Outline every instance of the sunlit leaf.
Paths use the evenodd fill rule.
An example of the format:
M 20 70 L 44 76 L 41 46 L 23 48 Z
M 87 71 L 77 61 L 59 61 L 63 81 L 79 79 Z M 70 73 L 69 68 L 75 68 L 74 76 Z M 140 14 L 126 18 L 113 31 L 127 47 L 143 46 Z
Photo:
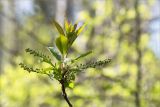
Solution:
M 74 83 L 72 82 L 69 83 L 69 88 L 74 88 Z
M 69 32 L 69 25 L 70 27 L 68 20 L 65 20 L 65 28 L 66 32 Z
M 49 71 L 53 70 L 53 67 L 49 67 L 42 70 L 46 72 L 47 71 Z
M 76 31 L 77 35 L 78 35 L 82 32 L 85 27 L 85 24 L 83 25 Z
M 61 53 L 61 54 L 65 55 L 67 53 L 68 41 L 67 37 L 63 36 L 65 35 L 60 35 L 56 40 L 56 45 L 59 50 Z

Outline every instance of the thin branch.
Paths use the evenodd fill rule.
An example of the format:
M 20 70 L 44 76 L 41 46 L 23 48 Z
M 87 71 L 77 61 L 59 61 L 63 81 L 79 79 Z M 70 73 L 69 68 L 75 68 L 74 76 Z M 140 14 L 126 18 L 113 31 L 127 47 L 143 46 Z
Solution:
M 67 93 L 66 95 L 65 85 L 63 79 L 61 80 L 61 84 L 62 88 L 61 86 L 62 92 L 62 94 L 67 103 L 68 103 L 69 107 L 73 107 L 71 103 L 68 98 Z
M 63 63 L 61 63 L 61 73 L 62 73 L 62 79 L 59 81 L 61 83 L 61 90 L 62 90 L 62 94 L 66 102 L 68 103 L 69 107 L 73 107 L 71 103 L 69 100 L 68 96 L 68 97 L 65 89 L 66 87 L 65 87 L 65 81 L 67 80 L 65 79 L 65 74 L 66 74 L 67 70 L 64 69 L 65 64 L 64 64 L 64 60 L 63 60 Z M 64 58 L 63 58 L 64 59 Z

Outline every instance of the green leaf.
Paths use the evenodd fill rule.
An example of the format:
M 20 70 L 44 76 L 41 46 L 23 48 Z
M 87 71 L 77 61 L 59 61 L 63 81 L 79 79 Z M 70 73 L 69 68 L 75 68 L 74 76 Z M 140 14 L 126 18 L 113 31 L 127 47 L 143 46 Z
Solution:
M 72 28 L 71 32 L 67 33 L 67 37 L 69 40 L 69 47 L 70 47 L 78 36 L 82 31 L 84 29 L 85 25 L 81 26 L 78 30 L 76 30 L 77 26 L 77 24 L 74 24 L 74 26 L 72 26 Z
M 59 61 L 61 61 L 61 56 L 59 52 L 54 48 L 56 47 L 48 47 L 49 50 L 55 58 Z
M 69 88 L 73 89 L 74 87 L 74 83 L 72 82 L 64 82 L 64 86 L 67 88 Z
M 73 32 L 75 31 L 77 27 L 77 22 L 76 24 L 74 24 L 72 33 Z
M 72 32 L 68 33 L 67 37 L 69 38 L 69 47 L 70 47 L 78 36 L 75 32 Z
M 74 83 L 72 82 L 70 82 L 68 87 L 70 88 L 74 88 Z
M 49 67 L 42 70 L 45 72 L 54 70 L 53 69 L 53 67 Z
M 72 63 L 75 61 L 87 56 L 88 55 L 92 53 L 92 51 L 89 51 L 85 53 L 80 55 L 80 56 L 72 60 Z
M 77 36 L 78 35 L 82 32 L 85 27 L 85 24 L 81 26 L 76 32 Z
M 69 32 L 69 29 L 70 25 L 68 21 L 66 19 L 65 21 L 65 28 L 66 32 Z
M 68 45 L 68 41 L 67 37 L 63 36 L 65 35 L 60 35 L 56 40 L 56 45 L 59 50 L 63 56 L 64 55 L 67 53 Z
M 53 22 L 56 27 L 58 31 L 61 35 L 65 35 L 63 29 L 59 24 L 59 23 L 54 20 L 53 21 Z

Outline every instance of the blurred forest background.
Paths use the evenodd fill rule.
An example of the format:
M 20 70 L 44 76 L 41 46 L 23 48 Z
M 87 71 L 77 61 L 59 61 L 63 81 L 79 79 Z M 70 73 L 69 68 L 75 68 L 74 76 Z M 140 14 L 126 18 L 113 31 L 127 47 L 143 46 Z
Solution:
M 24 49 L 29 48 L 43 51 L 49 55 L 46 47 L 55 45 L 53 42 L 58 35 L 54 26 L 50 23 L 52 19 L 55 19 L 63 25 L 64 19 L 66 18 L 73 23 L 79 21 L 82 23 L 86 23 L 87 25 L 83 33 L 79 36 L 77 41 L 73 45 L 72 51 L 76 51 L 72 56 L 85 52 L 87 50 L 93 50 L 94 53 L 84 61 L 92 60 L 96 60 L 108 58 L 112 58 L 112 63 L 104 69 L 90 69 L 79 74 L 74 89 L 67 89 L 67 92 L 71 101 L 75 107 L 160 107 L 160 0 L 0 0 L 0 107 L 66 107 L 68 106 L 61 95 L 60 85 L 56 80 L 51 80 L 46 76 L 33 73 L 29 73 L 25 71 L 17 65 L 21 62 L 25 62 L 30 65 L 38 66 L 45 66 L 45 64 L 41 64 L 31 56 L 25 53 Z

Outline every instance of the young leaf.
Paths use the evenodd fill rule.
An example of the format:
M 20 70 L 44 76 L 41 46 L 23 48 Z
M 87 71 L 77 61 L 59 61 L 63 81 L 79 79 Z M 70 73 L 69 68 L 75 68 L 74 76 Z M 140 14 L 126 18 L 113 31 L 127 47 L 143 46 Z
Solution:
M 69 40 L 69 46 L 67 47 L 70 47 L 78 36 L 82 31 L 84 29 L 85 25 L 83 25 L 77 30 L 76 31 L 77 27 L 77 24 L 74 24 L 74 26 L 72 26 L 73 31 L 72 29 L 71 32 L 67 33 L 67 37 Z
M 59 24 L 59 23 L 54 20 L 53 21 L 53 22 L 56 27 L 58 31 L 61 35 L 65 35 L 63 29 Z
M 66 32 L 69 32 L 69 26 L 70 26 L 68 21 L 66 19 L 65 21 L 65 28 Z
M 75 25 L 74 23 L 74 27 L 73 31 L 75 31 L 77 27 L 77 22 Z
M 63 36 L 65 35 L 60 35 L 56 40 L 56 45 L 59 50 L 63 56 L 64 55 L 67 53 L 68 44 L 68 41 L 67 37 Z
M 49 67 L 42 70 L 45 72 L 49 71 L 53 71 L 54 68 L 53 67 Z
M 56 47 L 48 47 L 48 49 L 52 54 L 58 61 L 61 61 L 61 56 L 59 52 L 54 48 Z
M 73 89 L 74 87 L 74 83 L 72 82 L 65 82 L 64 84 L 65 88 L 69 88 Z
M 92 51 L 89 51 L 85 53 L 80 55 L 80 56 L 72 60 L 72 62 L 73 62 L 82 58 L 92 53 Z
M 74 33 L 76 32 L 71 32 L 69 36 L 70 36 L 69 43 L 69 48 L 71 46 L 77 37 L 78 36 Z
M 85 25 L 86 24 L 82 25 L 76 32 L 78 36 L 83 30 L 85 26 Z
M 72 82 L 70 82 L 68 87 L 70 88 L 74 88 L 74 83 Z

